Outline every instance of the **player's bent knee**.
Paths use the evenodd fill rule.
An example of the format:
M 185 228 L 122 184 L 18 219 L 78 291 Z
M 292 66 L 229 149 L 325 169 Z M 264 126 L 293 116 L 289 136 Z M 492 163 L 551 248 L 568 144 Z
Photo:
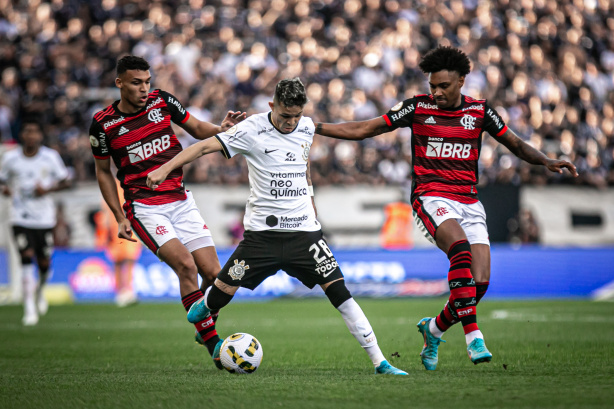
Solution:
M 325 293 L 334 307 L 337 308 L 341 305 L 346 301 L 352 297 L 350 292 L 345 284 L 345 280 L 341 279 L 332 283 L 326 288 Z
M 189 259 L 175 261 L 172 265 L 173 269 L 180 279 L 183 278 L 191 278 L 196 276 L 198 271 L 196 265 L 190 257 Z

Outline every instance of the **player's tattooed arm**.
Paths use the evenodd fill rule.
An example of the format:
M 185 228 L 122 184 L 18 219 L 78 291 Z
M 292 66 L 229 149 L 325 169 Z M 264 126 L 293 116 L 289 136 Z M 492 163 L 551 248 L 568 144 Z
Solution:
M 546 166 L 551 172 L 563 173 L 563 168 L 567 168 L 574 177 L 578 176 L 576 168 L 573 164 L 565 160 L 553 159 L 548 158 L 545 154 L 534 148 L 516 135 L 509 127 L 505 133 L 494 138 L 508 148 L 513 154 L 531 164 Z
M 315 133 L 318 134 L 338 139 L 353 140 L 361 140 L 367 138 L 372 137 L 391 131 L 390 127 L 386 123 L 382 116 L 368 120 L 342 123 L 338 124 L 322 123 L 317 123 L 316 126 Z
M 308 160 L 307 165 L 306 176 L 308 187 L 308 192 L 311 197 L 312 205 L 313 206 L 316 217 L 317 219 L 317 209 L 315 204 L 312 181 L 310 173 L 310 163 Z

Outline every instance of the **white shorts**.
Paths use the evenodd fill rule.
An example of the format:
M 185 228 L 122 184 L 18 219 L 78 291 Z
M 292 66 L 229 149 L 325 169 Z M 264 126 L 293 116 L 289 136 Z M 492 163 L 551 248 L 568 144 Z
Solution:
M 435 233 L 438 227 L 445 221 L 449 219 L 453 219 L 457 220 L 464 231 L 470 244 L 483 244 L 490 245 L 486 222 L 486 215 L 483 205 L 479 201 L 472 204 L 466 204 L 462 203 L 442 197 L 421 196 L 413 203 L 413 214 L 418 226 L 428 240 L 435 244 Z
M 133 230 L 145 245 L 156 254 L 161 246 L 170 240 L 176 238 L 192 252 L 200 248 L 215 246 L 209 230 L 196 205 L 191 192 L 186 191 L 186 200 L 159 205 L 147 205 L 132 201 L 131 211 L 127 211 L 127 216 L 131 223 Z

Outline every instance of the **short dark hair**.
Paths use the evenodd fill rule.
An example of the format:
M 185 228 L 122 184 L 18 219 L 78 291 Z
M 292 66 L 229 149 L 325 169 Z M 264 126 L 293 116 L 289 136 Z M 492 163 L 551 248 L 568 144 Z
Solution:
M 148 62 L 144 58 L 132 55 L 128 55 L 118 60 L 117 65 L 117 75 L 121 74 L 129 70 L 140 70 L 145 71 L 149 70 L 150 66 Z
M 426 74 L 433 73 L 445 70 L 458 72 L 460 76 L 467 76 L 470 72 L 470 61 L 466 54 L 456 48 L 448 46 L 440 46 L 430 51 L 424 56 L 419 64 L 420 69 Z
M 41 122 L 33 118 L 29 117 L 25 119 L 24 119 L 21 125 L 20 131 L 22 132 L 25 130 L 26 126 L 32 125 L 37 127 L 39 132 L 44 133 L 43 126 Z
M 291 79 L 285 79 L 280 81 L 276 86 L 274 97 L 274 101 L 282 104 L 287 107 L 299 106 L 301 107 L 305 106 L 308 100 L 304 86 L 298 77 Z

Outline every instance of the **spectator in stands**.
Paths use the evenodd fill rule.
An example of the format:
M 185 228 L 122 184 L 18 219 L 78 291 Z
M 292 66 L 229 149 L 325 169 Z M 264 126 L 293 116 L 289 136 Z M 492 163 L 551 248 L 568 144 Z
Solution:
M 509 154 L 486 136 L 483 145 L 492 147 L 491 156 L 482 158 L 481 171 L 488 174 L 483 183 L 570 183 L 597 186 L 613 185 L 608 157 L 614 134 L 603 131 L 614 118 L 614 14 L 614 0 L 594 2 L 538 2 L 531 0 L 502 0 L 487 2 L 404 0 L 349 2 L 295 3 L 284 0 L 266 0 L 230 5 L 222 0 L 203 1 L 119 2 L 59 2 L 6 2 L 0 18 L 0 143 L 14 141 L 19 124 L 30 114 L 51 119 L 44 130 L 53 139 L 59 138 L 63 126 L 78 130 L 77 138 L 87 143 L 87 118 L 117 95 L 103 84 L 113 84 L 115 61 L 124 54 L 139 54 L 153 63 L 156 86 L 170 91 L 187 104 L 210 112 L 212 120 L 220 120 L 229 108 L 258 113 L 277 80 L 300 75 L 317 92 L 305 109 L 316 121 L 331 122 L 352 116 L 357 120 L 388 108 L 396 102 L 428 90 L 425 77 L 416 66 L 420 55 L 437 44 L 458 46 L 470 57 L 473 67 L 465 89 L 477 98 L 486 98 L 529 143 L 543 143 L 543 150 L 552 157 L 571 158 L 588 176 L 579 178 L 540 173 L 504 158 Z M 320 157 L 314 162 L 313 179 L 328 183 L 362 183 L 370 179 L 359 166 L 357 176 L 347 181 L 344 168 L 336 166 L 335 142 L 316 141 L 321 144 Z M 399 157 L 408 137 L 398 130 L 389 146 L 357 144 L 352 154 L 358 163 L 375 148 L 375 168 L 388 172 L 389 148 Z M 84 162 L 76 145 L 66 134 L 53 145 L 68 163 L 74 163 L 78 180 L 94 180 L 92 165 Z M 219 174 L 198 165 L 188 176 L 194 181 L 224 184 L 226 169 L 236 168 L 236 163 L 219 163 Z M 56 100 L 69 99 L 65 114 L 74 119 L 71 125 L 57 119 Z M 380 174 L 378 179 L 394 185 L 408 185 L 407 176 L 395 171 L 394 178 Z M 229 178 L 235 183 L 246 183 L 238 177 Z M 571 131 L 571 144 L 565 133 Z M 509 177 L 517 171 L 522 177 Z

